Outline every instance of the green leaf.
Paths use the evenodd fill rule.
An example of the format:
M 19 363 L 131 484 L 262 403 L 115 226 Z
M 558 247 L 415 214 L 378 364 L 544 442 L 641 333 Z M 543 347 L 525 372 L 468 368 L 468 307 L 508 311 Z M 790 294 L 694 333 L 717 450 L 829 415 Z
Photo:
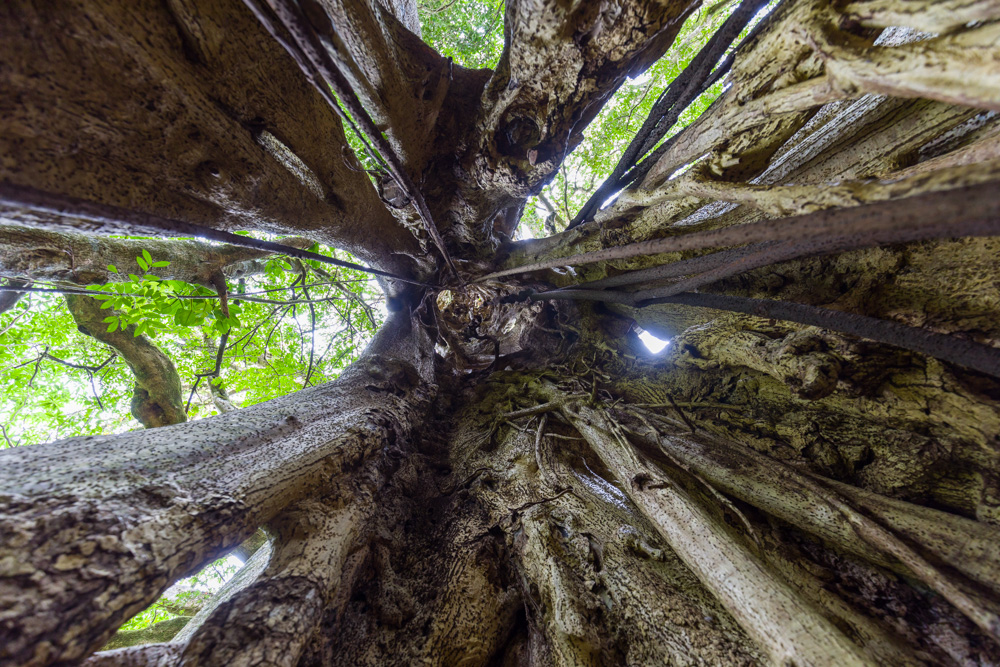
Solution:
M 100 309 L 105 309 L 110 308 L 114 305 L 114 301 L 108 300 L 110 301 L 105 301 L 100 307 Z
M 142 257 L 136 257 L 137 264 L 138 264 L 143 271 L 148 271 L 149 267 Z
M 108 271 L 115 273 L 119 272 L 118 271 L 117 267 L 113 264 L 109 264 L 107 267 Z
M 147 264 L 152 264 L 152 259 L 150 254 L 147 250 L 143 249 L 142 251 L 142 255 L 145 260 Z
M 108 328 L 108 332 L 115 332 L 119 327 L 119 321 L 116 317 L 115 320 L 110 324 Z
M 128 274 L 130 278 L 133 283 L 139 283 L 140 281 L 140 277 L 135 274 Z
M 170 261 L 156 261 L 158 262 L 154 262 L 150 265 L 153 267 L 159 268 L 166 267 L 170 265 Z

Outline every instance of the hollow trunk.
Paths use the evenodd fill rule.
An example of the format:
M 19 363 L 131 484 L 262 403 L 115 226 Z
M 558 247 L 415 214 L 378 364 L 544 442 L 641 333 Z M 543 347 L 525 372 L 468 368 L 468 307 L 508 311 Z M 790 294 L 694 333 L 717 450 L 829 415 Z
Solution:
M 96 12 L 67 1 L 4 11 L 4 84 L 19 95 L 0 97 L 4 147 L 2 216 L 21 225 L 120 233 L 136 220 L 168 230 L 173 219 L 213 228 L 302 233 L 346 248 L 410 282 L 387 280 L 392 314 L 363 357 L 334 382 L 208 419 L 121 435 L 78 438 L 0 452 L 0 663 L 22 665 L 484 665 L 997 664 L 1000 653 L 1000 385 L 997 378 L 1000 290 L 995 277 L 998 163 L 996 2 L 956 2 L 944 19 L 933 3 L 783 1 L 739 49 L 728 90 L 692 127 L 656 148 L 617 202 L 558 236 L 514 244 L 509 240 L 527 199 L 548 181 L 616 87 L 662 55 L 697 2 L 642 0 L 618 3 L 508 2 L 505 54 L 495 71 L 461 69 L 419 42 L 410 1 L 145 3 L 142 11 L 108 0 Z M 97 653 L 121 623 L 153 602 L 168 586 L 243 542 L 262 527 L 271 541 L 172 641 Z M 373 187 L 347 148 L 332 88 L 385 161 Z M 97 125 L 113 120 L 73 157 L 52 147 L 77 141 L 79 117 Z M 637 326 L 672 338 L 666 353 L 652 356 L 639 343 Z M 64 90 L 58 115 L 39 113 L 52 88 Z M 904 28 L 924 28 L 934 15 L 942 34 L 926 37 Z M 807 325 L 819 310 L 830 328 Z

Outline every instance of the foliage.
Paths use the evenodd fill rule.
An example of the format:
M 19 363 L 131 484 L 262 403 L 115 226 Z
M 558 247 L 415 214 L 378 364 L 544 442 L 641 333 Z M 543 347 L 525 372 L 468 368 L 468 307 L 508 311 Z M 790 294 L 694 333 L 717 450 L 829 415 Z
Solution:
M 134 616 L 121 626 L 121 630 L 139 630 L 158 622 L 179 616 L 174 610 L 199 605 L 208 596 L 218 591 L 239 569 L 238 561 L 228 557 L 217 560 L 192 577 L 178 582 L 169 589 L 155 602 L 147 608 Z
M 230 316 L 226 318 L 213 291 L 199 285 L 155 278 L 148 270 L 165 262 L 144 254 L 136 259 L 136 268 L 112 267 L 124 281 L 87 287 L 109 312 L 105 322 L 110 329 L 135 325 L 135 334 L 149 336 L 173 361 L 188 392 L 199 374 L 213 369 L 220 334 L 229 334 L 220 374 L 231 398 L 239 405 L 250 405 L 294 391 L 306 384 L 318 384 L 336 377 L 360 352 L 381 323 L 383 295 L 369 275 L 345 269 L 332 270 L 321 263 L 276 257 L 261 263 L 260 273 L 229 283 Z M 121 432 L 139 427 L 128 415 L 134 377 L 120 357 L 92 372 L 113 353 L 108 347 L 79 332 L 60 294 L 30 292 L 12 309 L 0 315 L 0 374 L 5 392 L 0 399 L 0 422 L 5 437 L 0 447 L 29 444 L 71 436 Z M 217 413 L 210 391 L 203 382 L 191 403 L 190 419 Z M 347 260 L 347 253 L 322 249 Z M 262 301 L 239 300 L 240 295 Z
M 418 6 L 423 40 L 443 55 L 454 59 L 457 64 L 471 69 L 494 68 L 499 60 L 504 45 L 503 24 L 505 4 L 503 0 L 420 0 Z

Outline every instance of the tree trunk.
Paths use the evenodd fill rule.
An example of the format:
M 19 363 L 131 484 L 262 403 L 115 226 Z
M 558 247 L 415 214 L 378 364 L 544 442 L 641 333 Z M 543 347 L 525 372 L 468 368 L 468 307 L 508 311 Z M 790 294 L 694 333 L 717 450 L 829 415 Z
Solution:
M 39 105 L 57 83 L 74 104 L 50 118 L 0 106 L 13 131 L 3 179 L 121 207 L 135 195 L 139 211 L 215 227 L 315 234 L 432 288 L 393 286 L 393 314 L 360 360 L 329 384 L 212 418 L 119 436 L 86 437 L 0 452 L 0 662 L 21 665 L 484 665 L 992 665 L 1000 654 L 1000 350 L 1000 285 L 996 280 L 997 97 L 997 2 L 928 2 L 784 0 L 736 52 L 727 90 L 698 121 L 623 171 L 634 174 L 615 203 L 552 238 L 509 244 L 526 198 L 549 180 L 618 84 L 662 55 L 697 2 L 635 0 L 619 3 L 507 2 L 507 47 L 496 71 L 462 71 L 418 41 L 410 3 L 378 0 L 152 5 L 142 12 L 107 1 L 90 16 L 82 5 L 9 10 L 4 85 Z M 170 642 L 90 654 L 175 581 L 234 548 L 262 526 L 274 540 Z M 89 42 L 104 48 L 94 97 L 106 97 L 116 121 L 107 135 L 83 137 L 82 164 L 49 151 L 49 142 L 74 134 L 78 115 L 97 119 L 78 66 Z M 385 160 L 379 195 L 341 154 L 346 140 L 329 103 L 334 88 Z M 672 338 L 667 353 L 654 357 L 639 345 L 636 325 Z M 38 222 L 37 210 L 7 201 L 5 220 Z M 79 25 L 76 37 L 44 28 L 48 15 Z M 823 318 L 824 328 L 791 322 L 790 310 Z M 927 37 L 899 25 L 941 32 Z M 235 57 L 261 47 L 260 59 Z

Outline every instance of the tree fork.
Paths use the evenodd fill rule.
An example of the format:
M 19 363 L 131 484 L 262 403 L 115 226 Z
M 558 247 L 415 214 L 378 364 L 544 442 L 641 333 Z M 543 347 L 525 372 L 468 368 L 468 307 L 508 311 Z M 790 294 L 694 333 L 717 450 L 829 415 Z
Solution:
M 380 358 L 380 368 L 362 362 L 345 372 L 338 381 L 248 409 L 202 421 L 119 436 L 83 437 L 42 446 L 2 450 L 6 513 L 2 518 L 5 533 L 19 538 L 5 543 L 0 554 L 0 599 L 7 611 L 0 621 L 0 659 L 34 665 L 81 658 L 104 643 L 123 621 L 152 602 L 169 584 L 236 546 L 292 501 L 308 495 L 323 481 L 373 454 L 381 444 L 406 436 L 408 425 L 428 399 L 427 364 L 405 336 L 411 325 L 398 319 L 384 328 L 368 350 L 368 359 Z M 107 473 L 81 479 L 61 464 L 69 450 L 92 470 Z M 216 473 L 206 480 L 197 465 L 209 456 Z M 142 462 L 136 461 L 136 452 L 145 452 Z M 257 467 L 247 468 L 245 461 L 254 460 Z

